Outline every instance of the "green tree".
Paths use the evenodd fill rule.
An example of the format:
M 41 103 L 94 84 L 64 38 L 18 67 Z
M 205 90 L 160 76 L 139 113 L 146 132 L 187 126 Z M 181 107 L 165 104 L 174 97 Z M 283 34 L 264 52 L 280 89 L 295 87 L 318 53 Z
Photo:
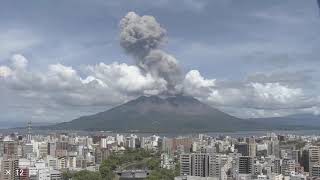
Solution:
M 81 171 L 80 171 L 76 173 L 75 173 L 72 179 L 75 180 L 103 180 L 100 174 L 98 173 L 100 172 L 93 172 L 85 170 Z
M 180 174 L 180 163 L 176 163 L 174 171 L 175 176 L 179 176 Z
M 112 180 L 115 176 L 114 172 L 113 174 L 113 169 L 114 171 L 116 167 L 116 163 L 113 159 L 112 161 L 104 161 L 101 165 L 99 169 L 99 171 L 101 175 L 101 177 L 105 180 Z
M 115 175 L 112 170 L 105 168 L 107 169 L 101 169 L 101 175 L 104 180 L 110 180 L 114 179 Z
M 158 170 L 153 170 L 149 176 L 148 176 L 147 180 L 174 180 L 175 174 L 174 170 L 160 169 L 156 169 Z
M 147 166 L 149 170 L 153 170 L 161 168 L 160 167 L 160 160 L 158 159 L 152 158 L 147 161 Z
M 71 171 L 65 171 L 67 172 L 63 172 L 62 177 L 63 180 L 68 180 L 72 178 L 73 177 L 73 173 L 69 172 Z

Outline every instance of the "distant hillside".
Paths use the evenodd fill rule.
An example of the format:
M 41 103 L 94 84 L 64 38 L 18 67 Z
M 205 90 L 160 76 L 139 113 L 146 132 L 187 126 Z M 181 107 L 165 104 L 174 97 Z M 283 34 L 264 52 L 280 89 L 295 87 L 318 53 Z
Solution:
M 52 126 L 48 126 L 45 128 L 54 129 L 91 130 L 126 131 L 151 132 L 217 132 L 230 131 L 261 130 L 282 130 L 305 129 L 320 129 L 320 120 L 319 116 L 305 115 L 299 115 L 283 117 L 250 119 L 241 119 L 227 114 L 219 110 L 205 104 L 192 97 L 184 96 L 177 96 L 165 98 L 161 98 L 157 96 L 141 96 L 141 97 L 106 111 L 91 115 L 78 118 L 69 122 L 60 123 Z
M 26 128 L 28 122 L 26 121 L 18 121 L 10 120 L 12 121 L 7 120 L 9 121 L 0 121 L 0 129 L 4 129 L 17 128 Z M 38 127 L 54 125 L 56 123 L 40 122 L 32 122 L 32 127 Z
M 292 115 L 281 117 L 259 118 L 251 119 L 251 121 L 254 121 L 259 123 L 262 122 L 267 125 L 277 127 L 277 126 L 282 127 L 294 127 L 302 129 L 320 129 L 320 117 L 319 115 L 305 114 L 294 114 L 296 115 Z
M 257 129 L 258 125 L 250 121 L 237 118 L 209 106 L 201 102 L 194 98 L 185 96 L 178 96 L 165 98 L 161 98 L 157 96 L 141 96 L 141 97 L 106 111 L 88 116 L 84 116 L 69 122 L 61 123 L 54 126 L 50 126 L 50 128 L 57 129 L 97 130 L 126 131 L 131 131 L 136 130 L 146 132 L 164 132 L 187 131 L 228 131 Z

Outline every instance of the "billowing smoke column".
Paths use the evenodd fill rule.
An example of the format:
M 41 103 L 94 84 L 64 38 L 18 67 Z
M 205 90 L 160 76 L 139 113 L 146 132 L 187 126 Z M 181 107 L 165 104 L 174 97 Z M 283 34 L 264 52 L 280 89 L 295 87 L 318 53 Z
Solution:
M 161 45 L 165 44 L 166 38 L 166 30 L 161 27 L 154 17 L 150 16 L 140 16 L 133 12 L 129 12 L 120 22 L 120 44 L 125 50 L 129 54 L 133 56 L 136 61 L 137 66 L 145 73 L 149 73 L 155 78 L 161 78 L 167 82 L 167 93 L 172 94 L 179 93 L 178 87 L 181 82 L 181 72 L 176 59 L 172 56 L 160 49 Z

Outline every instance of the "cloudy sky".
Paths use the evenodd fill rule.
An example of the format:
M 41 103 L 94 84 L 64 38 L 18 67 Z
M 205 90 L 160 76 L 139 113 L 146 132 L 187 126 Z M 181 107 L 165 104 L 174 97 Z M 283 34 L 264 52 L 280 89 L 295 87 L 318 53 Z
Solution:
M 130 0 L 87 0 L 27 1 L 11 0 L 0 3 L 0 122 L 12 121 L 56 122 L 67 121 L 79 116 L 99 112 L 142 95 L 163 94 L 177 90 L 238 117 L 260 117 L 281 116 L 298 113 L 318 114 L 320 110 L 320 73 L 318 69 L 320 64 L 320 15 L 316 0 L 270 0 L 266 1 L 254 0 Z M 132 31 L 141 38 L 152 38 L 146 42 L 132 43 Z

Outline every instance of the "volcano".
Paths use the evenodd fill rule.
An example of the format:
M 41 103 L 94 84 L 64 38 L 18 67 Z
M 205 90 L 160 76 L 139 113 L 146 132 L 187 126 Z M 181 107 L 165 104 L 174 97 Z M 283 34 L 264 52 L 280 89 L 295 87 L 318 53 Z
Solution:
M 76 119 L 69 122 L 60 123 L 50 127 L 50 129 L 61 129 L 84 130 L 104 130 L 122 132 L 136 131 L 141 132 L 193 132 L 223 131 L 248 130 L 255 127 L 256 130 L 257 125 L 251 121 L 237 118 L 221 111 L 201 102 L 193 97 L 185 96 L 178 96 L 163 98 L 156 96 L 142 96 L 138 98 L 108 110 L 93 115 L 85 116 Z

